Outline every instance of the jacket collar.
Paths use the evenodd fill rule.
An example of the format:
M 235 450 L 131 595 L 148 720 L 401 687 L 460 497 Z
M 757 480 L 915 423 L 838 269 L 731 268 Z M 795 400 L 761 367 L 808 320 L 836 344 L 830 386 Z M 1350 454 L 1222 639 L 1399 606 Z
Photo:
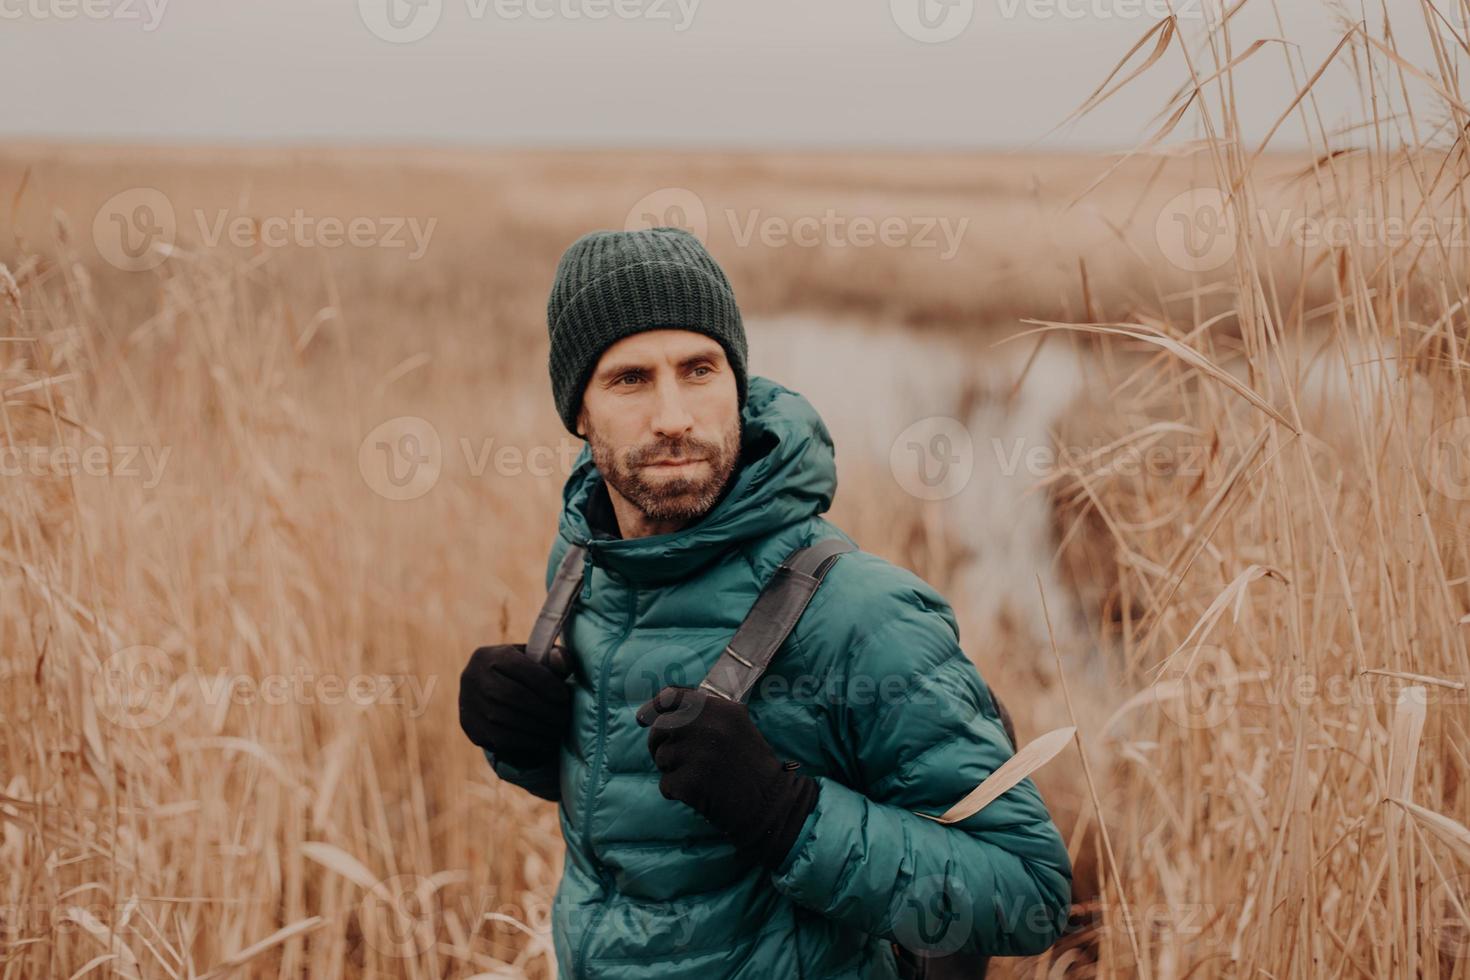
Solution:
M 828 510 L 836 491 L 835 453 L 831 437 L 819 415 L 804 397 L 768 379 L 753 375 L 748 382 L 740 459 L 719 500 L 703 518 L 677 532 L 631 539 L 619 538 L 604 480 L 592 461 L 590 447 L 585 443 L 563 488 L 563 506 L 559 523 L 560 536 L 587 549 L 589 561 L 644 585 L 683 579 L 733 546 Z

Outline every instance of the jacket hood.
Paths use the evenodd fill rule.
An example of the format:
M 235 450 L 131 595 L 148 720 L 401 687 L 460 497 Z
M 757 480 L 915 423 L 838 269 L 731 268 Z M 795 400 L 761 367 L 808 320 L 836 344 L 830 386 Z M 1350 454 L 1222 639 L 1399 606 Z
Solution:
M 558 533 L 569 542 L 586 548 L 590 562 L 638 582 L 660 582 L 683 578 L 730 547 L 829 510 L 836 491 L 835 452 L 831 436 L 816 410 L 803 396 L 767 378 L 751 376 L 742 413 L 743 430 L 739 462 L 721 499 L 701 519 L 675 532 L 631 539 L 595 537 L 588 519 L 588 506 L 604 479 L 592 460 L 590 445 L 584 445 L 565 484 Z

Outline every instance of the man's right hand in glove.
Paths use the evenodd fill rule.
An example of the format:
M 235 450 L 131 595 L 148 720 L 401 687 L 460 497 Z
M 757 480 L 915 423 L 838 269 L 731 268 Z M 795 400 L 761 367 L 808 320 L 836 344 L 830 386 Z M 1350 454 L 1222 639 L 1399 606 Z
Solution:
M 461 676 L 459 699 L 460 725 L 471 741 L 508 764 L 520 768 L 530 768 L 555 761 L 569 720 L 571 707 L 571 689 L 564 679 L 526 654 L 524 644 L 486 646 L 475 650 Z

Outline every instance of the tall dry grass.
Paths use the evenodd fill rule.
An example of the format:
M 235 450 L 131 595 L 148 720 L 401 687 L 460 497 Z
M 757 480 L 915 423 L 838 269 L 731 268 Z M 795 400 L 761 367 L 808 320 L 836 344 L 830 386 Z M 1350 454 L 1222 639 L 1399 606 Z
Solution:
M 1099 945 L 1058 959 L 1098 957 L 1102 973 L 1146 976 L 1463 976 L 1470 972 L 1466 694 L 1470 676 L 1470 360 L 1467 356 L 1467 109 L 1463 94 L 1464 26 L 1427 1 L 1391 20 L 1382 8 L 1343 18 L 1341 44 L 1326 64 L 1304 64 L 1291 46 L 1233 36 L 1229 21 L 1187 41 L 1165 24 L 1151 40 L 1188 62 L 1192 79 L 1159 117 L 1197 121 L 1198 185 L 1221 191 L 1238 232 L 1232 261 L 1187 289 L 1083 323 L 1039 325 L 1052 343 L 1060 333 L 1147 356 L 1147 366 L 1105 371 L 1095 404 L 1068 417 L 1061 441 L 1101 449 L 1052 474 L 1066 562 L 1080 587 L 1098 601 L 1131 696 L 1087 743 L 1118 805 L 1105 814 L 1117 857 L 1103 875 L 1095 928 L 1076 937 Z M 1353 218 L 1369 231 L 1297 251 L 1302 270 L 1327 270 L 1330 295 L 1315 302 L 1283 281 L 1269 254 L 1259 147 L 1235 127 L 1233 78 L 1266 57 L 1285 57 L 1300 88 L 1279 121 L 1306 134 L 1317 152 L 1289 186 L 1296 215 Z M 1364 117 L 1339 132 L 1318 114 L 1312 90 L 1323 70 L 1357 73 Z M 1429 32 L 1434 63 L 1416 66 L 1399 55 L 1396 38 L 1411 30 Z M 1150 446 L 1159 461 L 1199 465 L 1119 471 L 1120 446 Z M 1418 242 L 1394 233 L 1397 221 L 1434 216 L 1438 233 Z
M 423 502 L 390 501 L 373 493 L 359 470 L 358 447 L 374 424 L 407 409 L 438 422 L 446 438 L 557 445 L 509 366 L 481 344 L 462 360 L 446 349 L 429 382 L 422 362 L 398 360 L 402 337 L 365 338 L 342 329 L 332 304 L 309 316 L 288 304 L 272 264 L 199 255 L 125 285 L 149 313 L 136 320 L 114 314 L 64 231 L 49 255 L 27 254 L 5 275 L 4 444 L 45 450 L 40 464 L 10 459 L 0 487 L 0 643 L 4 666 L 0 782 L 5 874 L 0 879 L 1 972 L 8 976 L 220 976 L 242 966 L 255 975 L 460 975 L 503 967 L 532 976 L 548 975 L 544 914 L 560 864 L 553 809 L 498 787 L 456 728 L 456 672 L 475 644 L 527 633 L 555 512 L 555 487 L 542 477 L 473 477 L 461 461 Z M 70 474 L 59 447 L 104 447 L 104 466 Z M 420 926 L 418 898 L 434 903 L 433 930 Z

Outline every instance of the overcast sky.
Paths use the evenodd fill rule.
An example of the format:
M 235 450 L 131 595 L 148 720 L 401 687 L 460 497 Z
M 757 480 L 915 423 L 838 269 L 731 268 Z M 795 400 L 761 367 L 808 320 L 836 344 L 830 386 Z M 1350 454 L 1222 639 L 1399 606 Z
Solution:
M 1037 142 L 1076 106 L 1164 9 L 1165 0 L 0 0 L 0 74 L 6 93 L 0 135 L 138 141 L 421 143 L 512 146 L 907 147 L 1025 147 Z M 1182 76 L 1182 59 L 1175 54 L 1098 114 L 1037 144 L 1040 149 L 1127 148 Z M 1257 53 L 1238 78 L 1248 131 L 1259 138 L 1291 98 L 1280 47 Z M 1338 39 L 1337 18 L 1321 0 L 1280 0 L 1286 31 L 1313 70 Z M 1322 106 L 1329 123 L 1347 121 L 1358 100 L 1345 69 L 1329 73 Z M 1237 53 L 1256 37 L 1279 36 L 1269 0 L 1253 0 L 1234 33 Z M 1416 0 L 1386 0 L 1402 43 L 1421 61 L 1423 27 Z M 1172 0 L 1191 26 L 1214 0 Z M 1278 145 L 1299 144 L 1299 129 L 1290 127 Z

